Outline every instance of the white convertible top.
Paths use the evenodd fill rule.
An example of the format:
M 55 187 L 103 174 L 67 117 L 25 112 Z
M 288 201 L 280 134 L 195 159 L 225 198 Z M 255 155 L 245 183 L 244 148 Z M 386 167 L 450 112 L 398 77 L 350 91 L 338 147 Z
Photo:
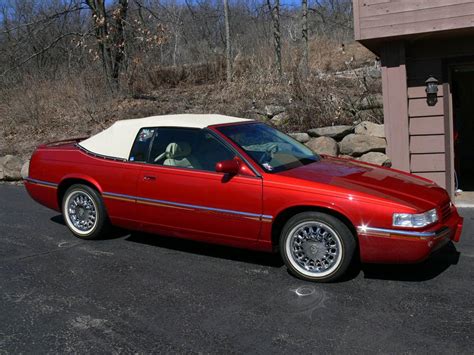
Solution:
M 137 134 L 140 129 L 146 127 L 176 127 L 203 128 L 214 125 L 230 123 L 245 122 L 251 122 L 253 120 L 215 114 L 180 114 L 174 115 L 155 116 L 137 119 L 131 119 L 118 121 L 108 128 L 97 134 L 79 143 L 80 146 L 94 153 L 106 156 L 124 159 L 128 159 L 133 144 Z

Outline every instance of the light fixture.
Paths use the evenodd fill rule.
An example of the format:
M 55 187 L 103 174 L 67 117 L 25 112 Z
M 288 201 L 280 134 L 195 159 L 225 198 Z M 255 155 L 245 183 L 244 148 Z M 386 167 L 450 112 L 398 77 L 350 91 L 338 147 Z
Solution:
M 438 86 L 439 82 L 434 76 L 430 76 L 425 82 L 426 87 L 427 101 L 428 105 L 431 106 L 435 106 L 438 100 L 437 96 L 438 92 Z

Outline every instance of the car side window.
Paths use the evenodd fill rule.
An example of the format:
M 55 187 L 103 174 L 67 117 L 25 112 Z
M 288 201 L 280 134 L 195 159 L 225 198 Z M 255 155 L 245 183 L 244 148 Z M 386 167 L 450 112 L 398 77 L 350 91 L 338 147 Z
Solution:
M 166 166 L 170 166 L 210 171 L 215 171 L 215 167 L 216 163 L 224 160 L 235 158 L 235 154 L 221 143 L 211 134 L 205 130 L 197 129 L 166 127 L 158 128 L 150 150 L 149 163 Z
M 147 160 L 150 144 L 152 140 L 155 130 L 154 128 L 142 128 L 137 135 L 134 143 L 129 157 L 129 161 L 142 162 L 146 162 Z

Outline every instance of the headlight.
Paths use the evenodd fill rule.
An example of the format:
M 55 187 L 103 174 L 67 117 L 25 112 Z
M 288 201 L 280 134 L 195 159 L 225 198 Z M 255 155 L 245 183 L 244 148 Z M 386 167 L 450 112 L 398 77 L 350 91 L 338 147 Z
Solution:
M 393 215 L 393 226 L 400 227 L 422 228 L 438 221 L 438 215 L 436 209 L 431 210 L 421 214 L 417 214 L 395 213 Z

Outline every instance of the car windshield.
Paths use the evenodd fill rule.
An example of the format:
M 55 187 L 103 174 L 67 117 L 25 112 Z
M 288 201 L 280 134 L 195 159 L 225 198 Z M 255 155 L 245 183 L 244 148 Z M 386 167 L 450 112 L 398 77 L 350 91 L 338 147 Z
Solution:
M 263 123 L 256 123 L 254 124 L 239 124 L 219 127 L 218 130 L 238 145 L 257 163 L 266 171 L 272 173 L 281 172 L 318 161 L 320 158 L 308 148 L 294 139 L 275 129 Z

